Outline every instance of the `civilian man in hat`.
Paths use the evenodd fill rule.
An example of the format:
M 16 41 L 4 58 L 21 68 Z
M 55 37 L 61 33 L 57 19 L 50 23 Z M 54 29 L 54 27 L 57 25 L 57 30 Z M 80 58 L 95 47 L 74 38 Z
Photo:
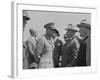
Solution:
M 91 54 L 90 49 L 91 48 L 90 45 L 91 41 L 90 40 L 90 34 L 91 36 L 90 31 L 91 30 L 90 27 L 91 25 L 87 23 L 87 20 L 85 19 L 83 20 L 82 20 L 80 24 L 76 25 L 80 28 L 80 35 L 82 38 L 83 39 L 79 39 L 80 45 L 80 49 L 77 63 L 77 66 L 90 66 L 91 64 L 91 55 L 90 52 Z
M 65 39 L 65 36 L 64 36 L 66 43 L 64 44 L 62 54 L 61 67 L 72 67 L 76 66 L 76 62 L 78 55 L 78 53 L 80 45 L 76 37 L 75 38 L 75 33 L 79 31 L 79 28 L 75 26 L 74 26 L 71 24 L 69 24 L 67 29 L 64 30 L 67 30 L 66 37 Z
M 54 64 L 54 67 L 57 68 L 59 67 L 60 59 L 62 48 L 62 42 L 59 38 L 60 35 L 58 30 L 56 28 L 55 31 L 56 32 L 54 38 L 56 38 L 54 43 L 55 47 L 54 50 L 53 59 L 54 63 L 53 61 Z
M 54 67 L 53 63 L 53 59 L 54 47 L 54 42 L 55 30 L 55 26 L 54 28 L 55 24 L 52 22 L 50 23 L 46 23 L 48 24 L 44 25 L 44 27 L 46 30 L 46 31 L 45 35 L 44 35 L 38 39 L 37 47 L 36 50 L 36 54 L 40 57 L 39 68 L 53 68 Z
M 27 54 L 27 47 L 26 42 L 23 42 L 23 69 L 27 69 L 28 67 Z M 23 11 L 23 32 L 24 32 L 26 24 L 28 23 L 26 22 L 30 20 L 30 19 L 28 15 L 27 11 Z

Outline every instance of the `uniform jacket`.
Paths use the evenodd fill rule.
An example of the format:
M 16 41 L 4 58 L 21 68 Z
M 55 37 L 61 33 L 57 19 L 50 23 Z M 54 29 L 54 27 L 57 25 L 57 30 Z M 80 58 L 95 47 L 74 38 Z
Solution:
M 49 36 L 43 35 L 45 36 L 40 37 L 38 40 L 36 51 L 37 55 L 41 56 L 40 57 L 39 68 L 52 68 L 53 66 L 53 59 L 54 45 L 54 40 L 53 39 L 48 37 Z

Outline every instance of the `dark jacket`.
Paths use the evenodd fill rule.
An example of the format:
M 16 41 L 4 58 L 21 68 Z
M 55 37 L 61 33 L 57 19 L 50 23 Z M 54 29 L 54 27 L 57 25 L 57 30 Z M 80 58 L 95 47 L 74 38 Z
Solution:
M 90 58 L 91 54 L 90 56 L 90 40 L 89 36 L 86 36 L 83 40 L 79 39 L 80 44 L 79 53 L 77 61 L 77 66 L 90 66 L 91 61 Z
M 53 58 L 54 67 L 59 67 L 59 60 L 61 55 L 62 49 L 62 41 L 58 39 L 55 41 L 55 45 Z
M 61 67 L 71 67 L 76 66 L 76 62 L 78 54 L 79 48 L 80 46 L 78 41 L 77 38 L 72 38 L 72 39 L 66 42 L 63 47 L 62 59 L 61 63 Z

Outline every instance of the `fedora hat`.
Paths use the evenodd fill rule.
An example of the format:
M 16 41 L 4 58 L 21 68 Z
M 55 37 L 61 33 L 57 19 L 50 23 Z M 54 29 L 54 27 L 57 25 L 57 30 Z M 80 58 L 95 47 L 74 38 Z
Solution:
M 78 27 L 71 24 L 68 24 L 68 28 L 64 29 L 67 30 L 78 32 L 80 29 Z
M 79 23 L 81 24 L 77 24 L 77 27 L 81 28 L 82 27 L 83 27 L 90 30 L 91 28 L 90 29 L 91 25 L 86 21 L 88 20 L 84 19 Z

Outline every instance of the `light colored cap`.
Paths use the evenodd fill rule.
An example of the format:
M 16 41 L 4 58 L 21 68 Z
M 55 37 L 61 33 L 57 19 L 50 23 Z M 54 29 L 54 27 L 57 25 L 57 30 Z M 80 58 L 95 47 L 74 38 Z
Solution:
M 68 28 L 64 29 L 67 30 L 69 30 L 77 32 L 80 30 L 78 27 L 71 24 L 68 24 Z

